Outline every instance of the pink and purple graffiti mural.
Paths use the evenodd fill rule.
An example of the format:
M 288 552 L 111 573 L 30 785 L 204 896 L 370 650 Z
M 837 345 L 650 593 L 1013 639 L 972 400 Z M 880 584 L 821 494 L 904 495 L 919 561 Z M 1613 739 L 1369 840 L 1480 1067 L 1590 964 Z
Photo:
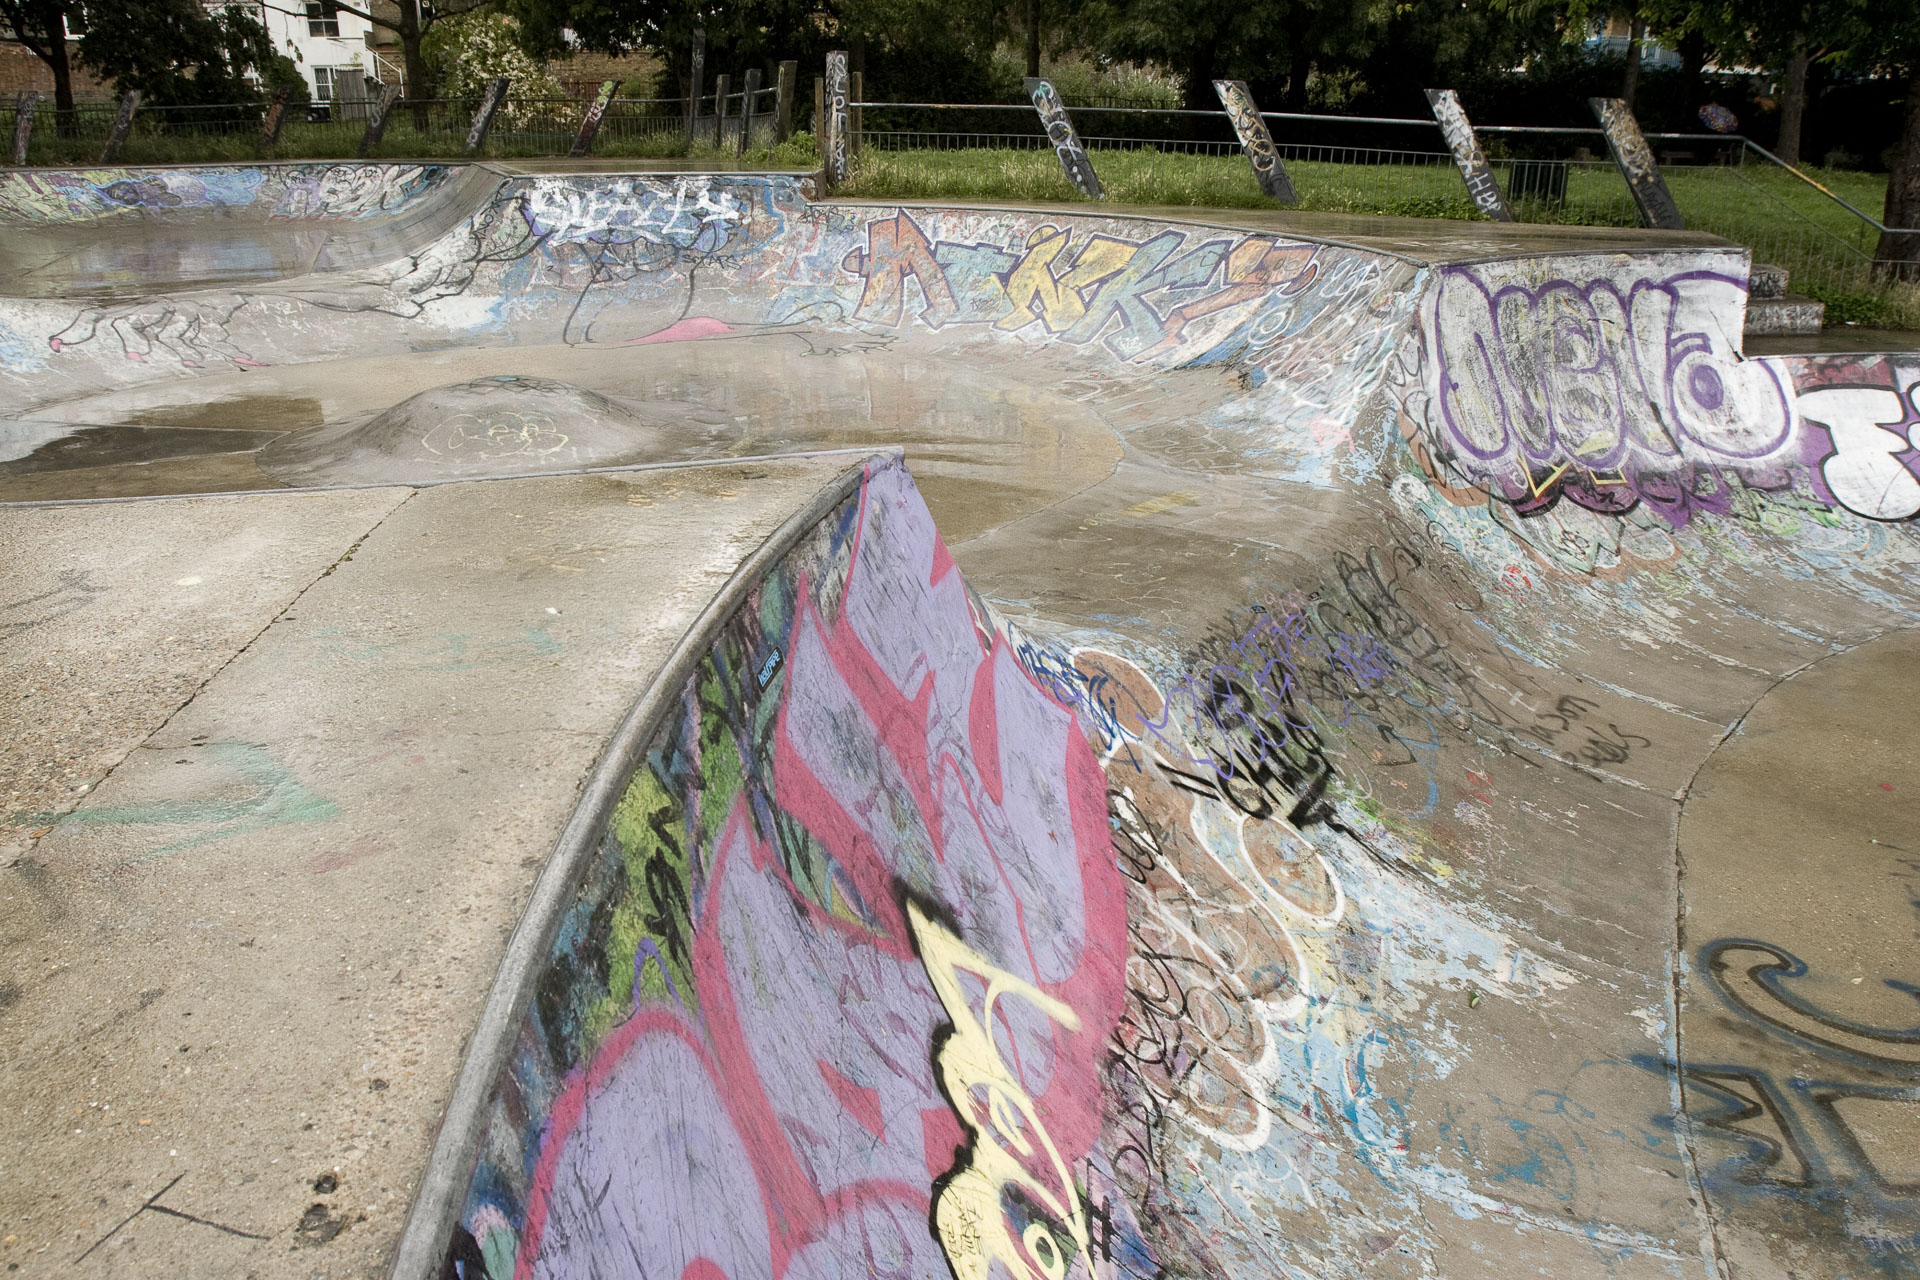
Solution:
M 653 743 L 627 791 L 538 992 L 510 1076 L 501 1083 L 456 1255 L 467 1276 L 584 1277 L 616 1271 L 718 1277 L 940 1274 L 972 1252 L 1025 1276 L 1050 1276 L 1089 1245 L 1076 1170 L 1102 1129 L 1099 1061 L 1120 1007 L 1126 948 L 1125 894 L 1110 851 L 1102 774 L 1072 711 L 1043 692 L 984 621 L 903 469 L 875 469 L 858 494 L 754 594 L 687 687 L 685 712 Z

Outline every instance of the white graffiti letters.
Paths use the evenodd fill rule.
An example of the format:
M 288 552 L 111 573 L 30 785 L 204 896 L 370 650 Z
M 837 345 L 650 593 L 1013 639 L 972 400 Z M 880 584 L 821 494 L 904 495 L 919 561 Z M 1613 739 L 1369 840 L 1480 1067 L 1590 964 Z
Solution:
M 1899 393 L 1885 388 L 1833 387 L 1811 390 L 1802 394 L 1798 404 L 1803 418 L 1826 428 L 1833 442 L 1834 452 L 1821 465 L 1821 475 L 1837 500 L 1855 513 L 1879 520 L 1904 520 L 1920 513 L 1920 479 L 1896 456 L 1912 447 L 1909 433 L 1898 429 L 1908 418 L 1907 403 Z M 1909 399 L 1920 382 L 1908 387 Z

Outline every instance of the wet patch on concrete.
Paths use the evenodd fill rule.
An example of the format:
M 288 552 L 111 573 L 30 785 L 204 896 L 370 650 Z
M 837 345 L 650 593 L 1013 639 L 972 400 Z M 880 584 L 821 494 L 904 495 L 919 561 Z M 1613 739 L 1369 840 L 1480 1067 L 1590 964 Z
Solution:
M 319 425 L 326 420 L 320 401 L 311 397 L 266 394 L 220 398 L 203 403 L 154 405 L 133 410 L 119 420 L 129 425 L 210 430 L 246 430 L 276 433 Z
M 62 437 L 43 444 L 27 456 L 0 463 L 0 479 L 105 466 L 192 457 L 206 454 L 249 453 L 281 435 L 278 431 L 91 426 L 79 428 Z

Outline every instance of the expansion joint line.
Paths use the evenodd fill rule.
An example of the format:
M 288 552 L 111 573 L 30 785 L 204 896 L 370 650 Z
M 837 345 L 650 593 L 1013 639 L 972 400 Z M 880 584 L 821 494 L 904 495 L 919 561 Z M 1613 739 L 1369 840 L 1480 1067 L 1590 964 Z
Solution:
M 1701 1175 L 1690 1115 L 1687 1111 L 1681 1073 L 1684 1057 L 1681 1012 L 1683 978 L 1689 967 L 1685 893 L 1685 856 L 1679 840 L 1686 804 L 1700 774 L 1721 748 L 1738 733 L 1760 704 L 1778 688 L 1821 663 L 1843 655 L 1893 632 L 1895 627 L 1852 645 L 1830 646 L 1828 653 L 1792 668 L 1771 681 L 1715 739 L 1674 796 L 1672 848 L 1673 876 L 1673 909 L 1672 940 L 1668 955 L 1668 1019 L 1672 1030 L 1671 1105 L 1675 1119 L 1675 1134 L 1686 1170 L 1690 1198 L 1703 1229 L 1703 1241 L 1709 1280 L 1730 1280 L 1731 1272 L 1718 1235 L 1718 1224 Z
M 109 782 L 134 753 L 157 739 L 187 707 L 191 706 L 208 686 L 243 656 L 273 627 L 298 607 L 317 583 L 355 555 L 366 541 L 396 513 L 419 493 L 418 488 L 410 488 L 404 497 L 356 538 L 346 550 L 321 570 L 217 668 L 197 683 L 155 727 L 112 763 L 81 799 L 82 803 Z M 49 833 L 71 814 L 70 810 L 48 826 Z
M 73 1261 L 73 1266 L 78 1264 L 116 1235 L 142 1213 L 151 1211 L 213 1228 L 224 1233 L 252 1240 L 264 1240 L 270 1237 L 236 1228 L 160 1204 L 159 1200 L 188 1175 L 182 1171 L 146 1201 L 119 1222 Z

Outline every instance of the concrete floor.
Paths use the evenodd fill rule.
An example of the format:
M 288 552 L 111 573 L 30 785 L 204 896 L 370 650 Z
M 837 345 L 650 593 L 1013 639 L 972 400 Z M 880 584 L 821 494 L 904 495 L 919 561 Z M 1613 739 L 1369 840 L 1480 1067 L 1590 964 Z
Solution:
M 1351 821 L 1364 827 L 1377 859 L 1334 863 L 1350 917 L 1310 939 L 1359 1051 L 1297 1046 L 1321 1070 L 1264 1152 L 1197 1141 L 1180 1193 L 1210 1275 L 1820 1278 L 1920 1274 L 1913 1115 L 1914 825 L 1915 598 L 1902 526 L 1773 525 L 1614 537 L 1572 503 L 1522 523 L 1408 494 L 1420 471 L 1358 426 L 1323 430 L 1360 462 L 1320 477 L 1225 416 L 1243 386 L 1230 365 L 1118 373 L 1058 345 L 1021 351 L 923 331 L 874 338 L 818 324 L 657 346 L 542 341 L 350 355 L 38 396 L 3 427 L 0 501 L 55 504 L 1 509 L 0 673 L 24 695 L 0 710 L 1 834 L 0 1258 L 26 1274 L 379 1275 L 386 1265 L 486 986 L 537 869 L 612 727 L 717 584 L 784 518 L 870 449 L 901 448 L 957 563 L 1002 617 L 1039 641 L 1114 651 L 1175 674 L 1227 664 L 1258 619 L 1327 618 L 1328 634 L 1390 634 L 1404 678 L 1325 733 Z M 282 491 L 260 449 L 284 432 L 350 428 L 429 387 L 519 373 L 559 379 L 664 422 L 663 468 L 414 487 L 378 485 L 378 458 L 346 488 Z M 1545 253 L 1689 252 L 1703 238 L 1290 214 L 1129 210 L 1126 216 L 1293 233 L 1436 264 Z M 1369 1098 L 1394 1118 L 1389 1136 L 1338 1119 Z
M 744 556 L 859 455 L 466 484 L 21 509 L 0 512 L 8 559 L 4 683 L 21 694 L 0 709 L 7 793 L 0 941 L 8 1031 L 0 1058 L 0 1190 L 8 1264 L 27 1274 L 226 1276 L 255 1273 L 351 1275 L 377 1272 L 406 1210 L 467 1035 L 529 887 L 584 778 L 634 694 Z

